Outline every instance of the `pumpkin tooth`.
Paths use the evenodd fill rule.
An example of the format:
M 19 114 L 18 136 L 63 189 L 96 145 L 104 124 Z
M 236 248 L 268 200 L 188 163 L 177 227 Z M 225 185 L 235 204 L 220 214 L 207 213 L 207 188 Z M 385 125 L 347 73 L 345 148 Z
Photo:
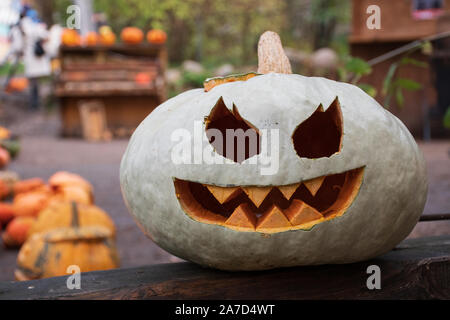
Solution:
M 257 207 L 261 206 L 260 205 L 266 197 L 268 193 L 272 190 L 273 186 L 268 186 L 270 187 L 244 187 L 242 188 L 249 198 L 255 205 Z
M 312 221 L 317 220 L 323 219 L 323 215 L 319 211 L 300 200 L 294 199 L 288 209 L 284 211 L 285 214 L 293 226 L 304 224 Z
M 260 232 L 271 232 L 276 231 L 277 228 L 284 228 L 292 226 L 288 219 L 278 207 L 274 205 L 261 216 L 255 229 Z
M 278 188 L 280 191 L 284 196 L 287 200 L 289 200 L 294 192 L 295 192 L 300 185 L 300 183 L 296 183 L 296 184 L 287 185 L 283 186 L 278 186 Z
M 256 215 L 252 212 L 247 203 L 243 203 L 236 208 L 230 217 L 226 220 L 224 224 L 233 228 L 241 230 L 249 229 L 250 230 L 254 230 L 256 225 L 256 219 L 257 221 Z
M 321 177 L 316 178 L 306 181 L 303 182 L 303 183 L 313 196 L 315 196 L 317 192 L 320 188 L 323 183 L 325 176 L 321 176 Z
M 222 205 L 225 202 L 230 200 L 240 193 L 239 192 L 239 187 L 222 187 L 209 185 L 205 185 L 210 192 Z

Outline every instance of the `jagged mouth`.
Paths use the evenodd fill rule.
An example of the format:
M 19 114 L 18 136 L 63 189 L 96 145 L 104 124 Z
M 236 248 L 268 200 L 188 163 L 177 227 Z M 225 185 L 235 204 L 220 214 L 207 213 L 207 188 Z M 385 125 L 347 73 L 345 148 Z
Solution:
M 219 225 L 239 231 L 252 232 L 271 233 L 301 229 L 309 229 L 319 223 L 330 220 L 343 215 L 353 202 L 357 195 L 363 180 L 364 167 L 362 167 L 341 173 L 323 176 L 293 184 L 280 186 L 232 186 L 224 187 L 194 182 L 175 178 L 174 183 L 177 197 L 183 210 L 193 219 L 203 223 Z

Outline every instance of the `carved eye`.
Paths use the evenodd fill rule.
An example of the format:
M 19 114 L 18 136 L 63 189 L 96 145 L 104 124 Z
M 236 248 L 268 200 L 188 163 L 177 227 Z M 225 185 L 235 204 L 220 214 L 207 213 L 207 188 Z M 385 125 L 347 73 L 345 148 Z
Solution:
M 341 150 L 342 142 L 342 115 L 338 98 L 336 98 L 325 112 L 322 105 L 320 105 L 313 114 L 296 128 L 292 137 L 295 150 L 300 157 L 311 158 L 329 157 Z
M 257 128 L 249 122 L 241 117 L 234 103 L 232 111 L 229 110 L 221 97 L 211 111 L 209 116 L 206 119 L 206 134 L 210 143 L 214 148 L 217 153 L 235 162 L 240 163 L 253 156 L 260 153 L 260 136 Z

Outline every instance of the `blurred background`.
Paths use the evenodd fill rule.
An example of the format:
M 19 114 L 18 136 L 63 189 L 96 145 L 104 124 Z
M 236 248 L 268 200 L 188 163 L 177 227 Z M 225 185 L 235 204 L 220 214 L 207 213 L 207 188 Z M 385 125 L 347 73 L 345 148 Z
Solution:
M 267 0 L 263 1 L 249 0 L 77 0 L 1 0 L 0 5 L 0 140 L 1 191 L 0 218 L 3 245 L 0 249 L 0 280 L 13 280 L 17 254 L 31 227 L 53 200 L 76 201 L 101 208 L 116 225 L 115 239 L 122 267 L 180 261 L 160 249 L 143 235 L 129 215 L 121 197 L 118 177 L 120 160 L 134 128 L 160 103 L 188 89 L 202 87 L 206 78 L 255 71 L 257 67 L 256 49 L 259 36 L 266 30 L 278 32 L 295 73 L 310 76 L 321 76 L 358 85 L 404 122 L 417 140 L 427 162 L 430 187 L 424 214 L 450 212 L 450 0 L 377 0 L 375 8 L 370 0 Z M 450 221 L 420 222 L 409 237 L 450 234 Z M 77 188 L 89 184 L 90 188 Z

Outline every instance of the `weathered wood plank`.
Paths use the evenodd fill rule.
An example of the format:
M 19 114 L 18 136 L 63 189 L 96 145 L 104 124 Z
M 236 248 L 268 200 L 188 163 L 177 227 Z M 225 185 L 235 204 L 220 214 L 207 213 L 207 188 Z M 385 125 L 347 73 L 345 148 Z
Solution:
M 0 299 L 437 299 L 450 299 L 450 236 L 435 237 L 406 240 L 390 252 L 374 260 L 346 265 L 332 265 L 289 268 L 258 272 L 224 272 L 203 268 L 190 263 L 180 263 L 156 265 L 85 273 L 81 274 L 81 290 L 68 290 L 66 284 L 67 277 L 59 277 L 23 282 L 0 282 Z M 381 290 L 370 290 L 366 288 L 367 266 L 377 264 L 381 270 Z

